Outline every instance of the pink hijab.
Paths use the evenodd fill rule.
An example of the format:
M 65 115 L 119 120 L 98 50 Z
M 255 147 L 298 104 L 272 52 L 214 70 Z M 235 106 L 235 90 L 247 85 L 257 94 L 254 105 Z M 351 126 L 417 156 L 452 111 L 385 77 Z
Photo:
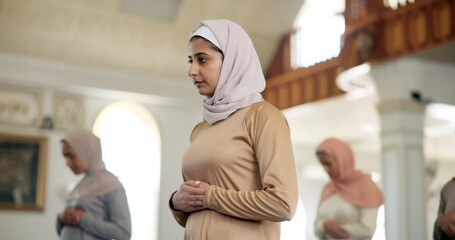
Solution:
M 118 178 L 108 171 L 105 167 L 104 161 L 102 159 L 102 151 L 100 139 L 89 131 L 83 130 L 77 130 L 66 135 L 62 140 L 72 147 L 86 168 L 85 176 L 77 185 L 68 196 L 67 200 L 73 200 L 85 198 L 92 198 L 103 195 L 112 191 L 124 188 L 118 179 Z
M 365 174 L 358 170 L 354 169 L 354 156 L 350 146 L 345 143 L 344 142 L 334 138 L 330 138 L 325 140 L 318 146 L 317 151 L 322 151 L 329 155 L 338 163 L 339 171 L 339 179 L 331 179 L 329 183 L 324 188 L 321 195 L 321 202 L 330 196 L 336 193 L 340 195 L 344 199 L 355 206 L 369 208 L 379 207 L 383 202 L 383 196 L 381 191 L 371 179 L 370 175 Z
M 224 57 L 219 80 L 214 93 L 213 97 L 205 99 L 203 105 L 203 119 L 211 125 L 226 118 L 238 109 L 243 108 L 252 104 L 263 100 L 261 93 L 265 87 L 265 80 L 257 53 L 249 36 L 238 24 L 228 20 L 221 19 L 219 20 L 211 20 L 201 21 L 197 27 L 191 32 L 190 37 L 202 25 L 206 26 L 213 32 L 219 43 Z

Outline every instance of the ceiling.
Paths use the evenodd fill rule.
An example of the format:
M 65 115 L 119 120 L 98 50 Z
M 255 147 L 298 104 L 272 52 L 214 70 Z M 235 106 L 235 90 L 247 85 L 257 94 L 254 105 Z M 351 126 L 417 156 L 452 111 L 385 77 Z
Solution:
M 0 4 L 0 52 L 16 54 L 72 64 L 108 69 L 178 81 L 188 81 L 186 74 L 187 66 L 187 46 L 189 33 L 200 20 L 225 18 L 237 22 L 248 32 L 254 43 L 265 72 L 282 36 L 291 29 L 304 0 L 287 0 L 283 1 L 269 0 L 148 0 L 35 0 L 2 0 Z
M 181 0 L 168 0 L 164 1 L 160 0 L 121 0 L 120 2 L 119 11 L 121 12 L 134 14 L 142 16 L 160 21 L 167 21 L 172 22 L 176 17 L 178 13 L 179 7 L 181 3 Z
M 208 1 L 194 0 L 120 0 L 119 14 L 134 14 L 145 17 L 147 22 L 159 22 L 169 27 L 153 30 L 157 34 L 161 34 L 165 31 L 167 36 L 172 36 L 180 39 L 172 41 L 182 45 L 179 47 L 160 44 L 155 45 L 154 52 L 161 52 L 166 51 L 171 54 L 158 55 L 158 59 L 164 61 L 161 65 L 170 67 L 162 67 L 160 71 L 160 75 L 169 75 L 169 77 L 175 77 L 186 80 L 186 46 L 187 36 L 199 20 L 224 18 L 232 20 L 238 23 L 248 32 L 254 43 L 264 70 L 269 65 L 278 46 L 280 40 L 284 33 L 290 31 L 301 7 L 303 0 L 288 0 L 284 1 L 268 0 L 250 0 L 246 1 L 238 0 L 212 0 Z

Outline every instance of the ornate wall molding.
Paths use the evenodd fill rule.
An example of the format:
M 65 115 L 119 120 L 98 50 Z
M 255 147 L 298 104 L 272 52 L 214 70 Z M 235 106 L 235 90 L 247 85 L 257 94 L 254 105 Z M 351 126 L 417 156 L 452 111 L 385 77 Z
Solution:
M 38 91 L 28 90 L 1 84 L 0 87 L 0 124 L 18 125 L 25 126 L 39 126 L 42 117 L 43 101 L 42 93 Z

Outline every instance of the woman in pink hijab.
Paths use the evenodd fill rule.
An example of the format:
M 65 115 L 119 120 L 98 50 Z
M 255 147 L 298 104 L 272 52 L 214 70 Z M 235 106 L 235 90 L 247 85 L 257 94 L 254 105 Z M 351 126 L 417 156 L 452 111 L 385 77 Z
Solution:
M 323 141 L 318 147 L 316 153 L 319 160 L 330 177 L 330 182 L 326 184 L 322 191 L 315 223 L 315 232 L 318 238 L 323 239 L 372 239 L 376 228 L 376 221 L 378 209 L 383 204 L 383 196 L 381 191 L 371 179 L 370 175 L 365 174 L 359 171 L 354 168 L 355 163 L 353 153 L 349 145 L 342 141 L 334 138 L 330 138 Z
M 207 20 L 199 23 L 190 35 L 188 60 L 190 64 L 188 74 L 200 95 L 204 95 L 202 121 L 194 127 L 190 139 L 190 146 L 183 156 L 182 163 L 183 182 L 170 199 L 170 207 L 176 220 L 185 230 L 184 239 L 205 240 L 209 239 L 228 240 L 248 239 L 263 240 L 275 240 L 280 238 L 280 222 L 290 220 L 295 213 L 298 197 L 296 171 L 291 144 L 289 127 L 283 114 L 276 108 L 262 99 L 261 93 L 265 86 L 265 81 L 257 54 L 247 33 L 237 24 L 228 20 Z

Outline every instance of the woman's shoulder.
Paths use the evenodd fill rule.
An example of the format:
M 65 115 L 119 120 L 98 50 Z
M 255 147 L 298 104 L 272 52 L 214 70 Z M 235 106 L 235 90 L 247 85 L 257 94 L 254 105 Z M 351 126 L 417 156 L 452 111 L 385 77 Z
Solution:
M 244 120 L 247 125 L 259 127 L 264 125 L 273 126 L 281 128 L 284 127 L 289 127 L 287 120 L 283 113 L 277 108 L 268 102 L 264 100 L 251 105 L 250 106 Z
M 198 135 L 199 132 L 206 128 L 210 126 L 206 121 L 202 121 L 198 123 L 193 127 L 193 128 L 190 134 L 190 141 L 192 141 L 194 137 Z
M 280 112 L 280 110 L 276 107 L 267 101 L 265 100 L 264 100 L 251 104 L 250 109 L 250 111 L 254 109 L 254 110 L 261 109 L 265 109 L 271 111 L 276 111 Z
M 248 117 L 256 117 L 265 118 L 263 117 L 270 118 L 281 118 L 285 119 L 285 117 L 283 113 L 277 108 L 276 107 L 265 100 L 251 104 L 246 115 Z
M 445 183 L 442 189 L 443 192 L 449 191 L 451 192 L 455 192 L 455 178 L 453 178 L 451 179 Z
M 193 128 L 192 132 L 194 132 L 194 131 L 203 127 L 209 124 L 205 121 L 200 121 L 202 122 L 197 123 Z

